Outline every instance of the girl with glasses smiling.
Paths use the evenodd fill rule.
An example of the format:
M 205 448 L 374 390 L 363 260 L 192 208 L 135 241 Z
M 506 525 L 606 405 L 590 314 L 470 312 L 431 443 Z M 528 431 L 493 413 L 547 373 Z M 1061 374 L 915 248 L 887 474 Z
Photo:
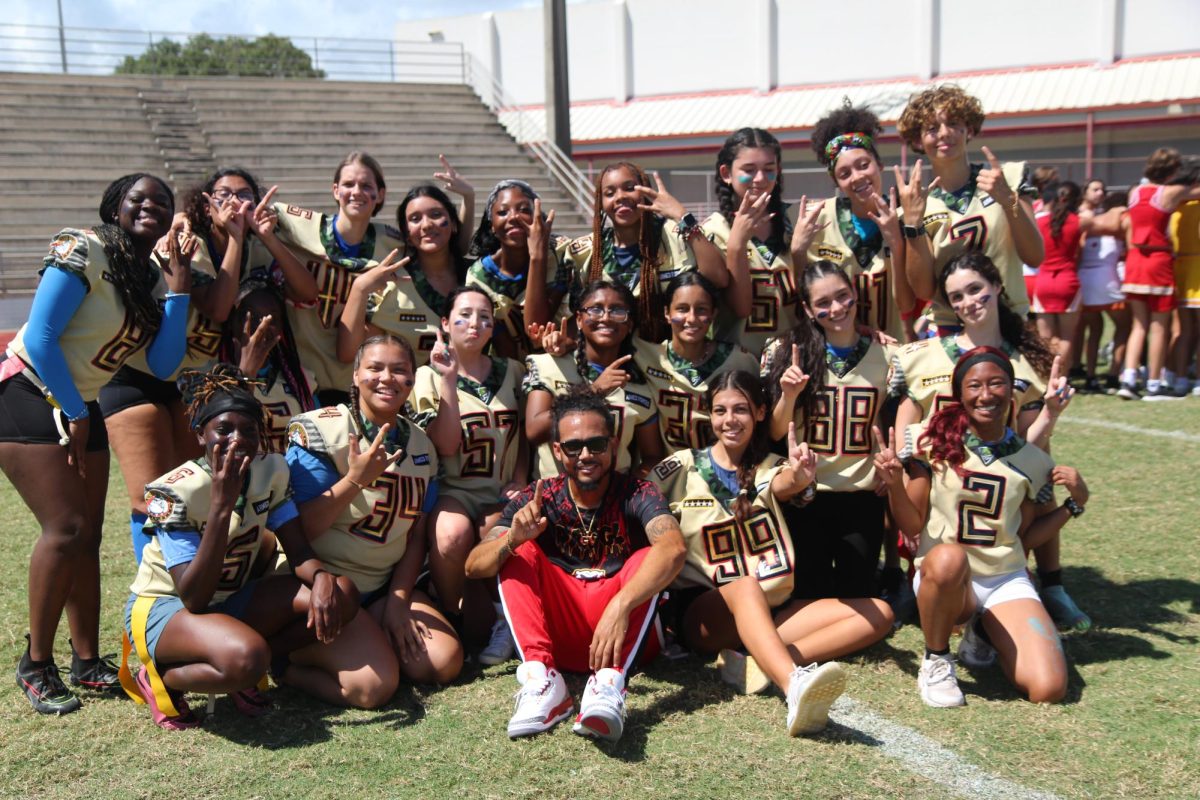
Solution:
M 665 454 L 657 423 L 657 409 L 651 388 L 634 362 L 632 333 L 636 325 L 635 299 L 627 286 L 600 279 L 587 285 L 577 297 L 575 320 L 580 333 L 574 356 L 541 353 L 527 357 L 524 390 L 526 395 L 525 430 L 530 444 L 538 446 L 537 477 L 550 477 L 560 472 L 550 445 L 552 430 L 551 406 L 555 396 L 566 394 L 572 385 L 587 384 L 607 402 L 616 422 L 617 450 L 616 471 L 628 471 L 637 466 L 639 476 L 644 476 Z

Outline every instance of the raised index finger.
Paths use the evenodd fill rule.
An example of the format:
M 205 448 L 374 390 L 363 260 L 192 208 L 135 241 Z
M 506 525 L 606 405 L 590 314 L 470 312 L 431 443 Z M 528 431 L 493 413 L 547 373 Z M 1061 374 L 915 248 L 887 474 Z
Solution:
M 1061 356 L 1056 355 L 1053 360 L 1049 380 L 1049 385 L 1051 389 L 1055 389 L 1061 372 Z
M 999 171 L 1001 168 L 1001 164 L 999 160 L 986 145 L 981 148 L 984 155 L 987 159 L 992 169 Z
M 799 346 L 796 344 L 792 344 L 792 365 L 799 368 L 801 364 Z
M 653 174 L 657 191 L 662 192 L 666 192 L 666 189 L 659 172 L 655 171 Z
M 540 514 L 541 508 L 541 502 L 543 487 L 543 480 L 539 478 L 535 485 L 534 496 L 531 502 L 531 505 L 534 509 L 536 513 Z
M 872 434 L 877 447 L 881 450 L 885 449 L 885 444 L 882 433 L 877 425 L 872 425 Z
M 270 205 L 273 198 L 278 190 L 278 184 L 270 188 L 255 208 L 255 215 L 257 215 Z

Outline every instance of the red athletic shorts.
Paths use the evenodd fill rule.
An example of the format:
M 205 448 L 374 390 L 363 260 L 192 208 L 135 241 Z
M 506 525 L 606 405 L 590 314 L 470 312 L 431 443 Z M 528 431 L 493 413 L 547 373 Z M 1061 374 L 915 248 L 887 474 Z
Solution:
M 549 560 L 534 540 L 519 545 L 500 570 L 499 587 L 502 604 L 523 661 L 537 661 L 561 671 L 590 673 L 589 652 L 595 629 L 609 602 L 636 572 L 650 549 L 640 549 L 629 558 L 619 572 L 609 577 L 590 580 L 575 578 Z M 643 663 L 653 658 L 661 650 L 662 638 L 655 621 L 659 598 L 657 594 L 630 612 L 620 664 L 608 665 L 628 672 L 635 662 Z

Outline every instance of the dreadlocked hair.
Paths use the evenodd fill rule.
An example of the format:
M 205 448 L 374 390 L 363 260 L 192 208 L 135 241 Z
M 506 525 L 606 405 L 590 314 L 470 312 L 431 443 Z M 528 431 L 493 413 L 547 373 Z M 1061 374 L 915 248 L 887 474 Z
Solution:
M 414 200 L 421 197 L 428 197 L 442 206 L 450 223 L 453 232 L 449 240 L 448 249 L 455 274 L 460 284 L 465 282 L 467 271 L 469 265 L 462 251 L 462 247 L 457 234 L 463 224 L 451 199 L 438 187 L 431 184 L 418 184 L 409 189 L 397 208 L 397 226 L 401 233 L 403 241 L 409 248 L 409 252 L 419 264 L 419 252 L 409 237 L 407 218 L 408 205 Z
M 777 175 L 767 208 L 774 215 L 771 220 L 771 233 L 765 243 L 774 252 L 781 252 L 787 243 L 785 233 L 787 223 L 783 199 L 782 149 L 778 140 L 766 130 L 746 127 L 734 132 L 725 141 L 717 157 L 714 185 L 721 213 L 731 225 L 740 202 L 732 186 L 736 176 L 732 176 L 728 184 L 721 176 L 722 165 L 731 171 L 734 160 L 743 149 L 759 148 L 772 150 L 776 160 Z
M 640 322 L 638 332 L 646 341 L 658 342 L 663 336 L 662 312 L 663 299 L 659 291 L 657 272 L 664 219 L 648 210 L 641 210 L 639 225 L 639 258 L 640 264 L 637 302 Z M 604 277 L 602 238 L 604 220 L 603 207 L 603 182 L 607 174 L 623 169 L 631 173 L 637 186 L 650 186 L 649 177 L 638 165 L 623 161 L 609 164 L 602 169 L 596 183 L 593 220 L 592 249 L 587 281 L 592 282 Z
M 416 364 L 415 354 L 410 343 L 403 338 L 389 333 L 381 333 L 367 338 L 360 346 L 355 356 L 352 369 L 356 373 L 360 366 L 363 355 L 368 348 L 380 344 L 396 346 L 402 350 L 408 360 L 410 368 L 415 374 Z M 360 393 L 356 384 L 352 381 L 349 391 L 350 398 L 349 411 L 360 434 L 366 431 L 365 421 L 362 416 L 360 405 Z
M 1050 225 L 1052 238 L 1056 241 L 1061 241 L 1063 227 L 1071 213 L 1075 212 L 1081 199 L 1081 191 L 1078 185 L 1070 181 L 1049 183 L 1043 191 L 1043 201 L 1050 211 Z
M 222 394 L 241 400 L 245 405 L 257 407 L 257 414 L 251 415 L 258 433 L 260 449 L 271 452 L 271 443 L 267 413 L 254 393 L 258 383 L 247 378 L 236 366 L 226 363 L 218 363 L 208 370 L 184 370 L 177 379 L 177 385 L 187 406 L 187 413 L 190 426 L 194 429 L 200 428 L 200 415 L 208 405 Z
M 736 475 L 739 491 L 730 508 L 738 522 L 743 522 L 751 515 L 755 474 L 759 465 L 768 456 L 770 449 L 769 423 L 761 422 L 755 424 L 751 440 L 736 467 Z M 759 375 L 743 370 L 734 370 L 719 374 L 710 384 L 707 394 L 708 407 L 712 407 L 714 399 L 719 392 L 733 390 L 742 394 L 756 411 L 767 407 L 768 397 Z
M 253 175 L 243 168 L 233 167 L 219 169 L 210 175 L 203 183 L 194 186 L 186 193 L 184 201 L 184 212 L 195 235 L 205 237 L 211 235 L 212 221 L 209 211 L 210 203 L 203 195 L 212 196 L 217 182 L 226 177 L 237 177 L 243 179 L 253 192 L 255 205 L 262 200 L 261 188 Z
M 782 394 L 781 378 L 792 362 L 791 353 L 793 345 L 799 348 L 801 367 L 810 378 L 796 399 L 796 409 L 803 411 L 805 418 L 811 418 L 817 411 L 817 401 L 823 390 L 826 365 L 826 340 L 824 331 L 814 318 L 805 313 L 794 327 L 781 337 L 771 357 L 768 382 L 772 393 L 772 402 L 777 401 Z M 811 285 L 820 279 L 830 276 L 838 276 L 848 287 L 853 285 L 843 269 L 829 260 L 822 259 L 809 262 L 801 276 L 800 287 L 801 301 L 806 308 L 811 308 Z
M 152 294 L 158 280 L 158 271 L 138 256 L 134 242 L 130 235 L 118 225 L 120 205 L 131 188 L 142 179 L 148 178 L 158 183 L 172 201 L 172 214 L 174 196 L 171 188 L 162 178 L 146 173 L 134 173 L 117 178 L 104 191 L 98 211 L 102 224 L 95 227 L 94 232 L 101 243 L 109 266 L 108 274 L 122 301 L 124 307 L 138 328 L 148 337 L 156 333 L 161 322 L 162 311 Z
M 638 312 L 632 292 L 622 284 L 605 279 L 591 281 L 576 294 L 572 294 L 569 306 L 572 312 L 578 314 L 586 305 L 586 301 L 599 291 L 608 290 L 617 293 L 630 312 L 631 331 L 638 328 Z M 586 339 L 583 326 L 579 324 L 579 334 L 574 356 L 575 364 L 581 379 L 589 384 L 589 364 L 586 354 Z M 635 353 L 630 332 L 621 343 L 618 357 Z M 636 381 L 641 380 L 641 374 L 631 359 L 623 365 L 622 369 Z
M 997 305 L 999 316 L 1001 338 L 1025 359 L 1043 380 L 1049 379 L 1054 357 L 1049 345 L 1038 333 L 1034 324 L 1023 319 L 1012 309 L 999 272 L 990 258 L 981 251 L 969 250 L 946 264 L 939 276 L 938 290 L 943 301 L 947 302 L 946 283 L 950 275 L 958 271 L 969 270 L 976 272 L 992 285 L 1001 287 Z
M 854 132 L 866 133 L 873 139 L 883 132 L 876 114 L 866 107 L 854 107 L 848 97 L 844 97 L 841 107 L 830 112 L 820 119 L 814 127 L 811 136 L 811 146 L 821 166 L 830 167 L 830 160 L 825 152 L 826 145 L 837 136 Z M 872 146 L 869 150 L 877 162 L 883 163 L 876 148 Z
M 222 327 L 222 335 L 218 355 L 219 361 L 235 364 L 238 359 L 235 344 L 242 329 L 243 305 L 253 297 L 259 295 L 269 298 L 277 310 L 271 314 L 279 329 L 280 337 L 266 360 L 278 372 L 289 394 L 296 398 L 302 412 L 314 410 L 318 405 L 301 365 L 293 331 L 284 307 L 283 297 L 279 288 L 266 280 L 252 277 L 242 284 L 235 302 L 235 308 Z
M 956 402 L 945 405 L 931 416 L 925 430 L 918 439 L 917 446 L 923 448 L 928 445 L 930 449 L 931 462 L 942 462 L 948 465 L 962 478 L 967 474 L 963 466 L 966 459 L 965 435 L 969 427 L 968 413 L 962 402 L 962 383 L 967 372 L 966 365 L 979 363 L 974 357 L 986 353 L 1008 362 L 1007 355 L 993 347 L 981 346 L 962 354 L 959 358 L 952 375 L 952 396 Z M 1011 366 L 1009 366 L 1010 386 L 1011 393 Z

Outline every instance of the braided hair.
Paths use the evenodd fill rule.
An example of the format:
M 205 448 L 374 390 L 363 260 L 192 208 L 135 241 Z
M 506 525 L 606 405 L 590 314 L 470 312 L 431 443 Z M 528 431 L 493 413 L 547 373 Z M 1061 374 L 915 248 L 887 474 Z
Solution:
M 492 217 L 492 209 L 501 192 L 508 189 L 516 189 L 523 193 L 531 204 L 540 197 L 533 188 L 526 182 L 516 179 L 505 179 L 497 183 L 490 192 L 484 205 L 479 225 L 473 235 L 467 258 L 476 260 L 495 253 L 500 247 L 500 241 L 493 230 Z
M 576 314 L 583 309 L 587 300 L 595 294 L 604 290 L 610 290 L 618 294 L 630 313 L 631 330 L 637 329 L 638 313 L 631 290 L 622 284 L 605 279 L 590 281 L 577 293 L 572 293 L 569 305 L 571 311 Z M 586 353 L 586 339 L 581 325 L 574 356 L 575 364 L 581 379 L 588 383 L 589 365 Z M 635 353 L 630 332 L 621 343 L 618 357 Z M 623 364 L 623 370 L 635 380 L 640 380 L 641 374 L 632 360 Z
M 462 225 L 458 212 L 450 198 L 438 187 L 431 184 L 418 184 L 409 189 L 397 208 L 397 226 L 401 233 L 402 239 L 415 261 L 419 266 L 419 254 L 409 237 L 407 218 L 407 209 L 410 202 L 421 197 L 427 197 L 438 203 L 443 207 L 450 222 L 452 231 L 448 247 L 455 273 L 460 284 L 465 282 L 467 271 L 469 265 L 463 253 L 457 232 L 461 229 Z
M 639 334 L 648 341 L 658 342 L 663 336 L 662 313 L 663 299 L 659 291 L 657 272 L 664 219 L 648 210 L 641 210 L 639 224 L 639 294 L 637 298 L 640 323 Z M 598 176 L 595 190 L 591 258 L 586 282 L 596 281 L 604 277 L 602 238 L 604 217 L 602 205 L 604 177 L 608 174 L 623 169 L 632 174 L 637 185 L 650 186 L 648 175 L 638 166 L 630 162 L 622 161 L 606 165 Z
M 161 322 L 162 310 L 152 294 L 160 276 L 158 270 L 139 257 L 131 235 L 119 226 L 119 212 L 122 201 L 131 188 L 144 178 L 149 178 L 160 185 L 172 202 L 172 213 L 174 196 L 170 186 L 162 179 L 148 173 L 134 173 L 117 178 L 105 189 L 98 210 L 102 224 L 95 227 L 94 232 L 101 243 L 109 266 L 109 275 L 127 313 L 145 336 L 154 336 Z
M 223 325 L 218 357 L 221 361 L 233 364 L 237 362 L 235 343 L 241 330 L 242 307 L 250 298 L 260 295 L 268 298 L 277 309 L 272 318 L 278 325 L 280 338 L 268 356 L 268 362 L 278 373 L 289 393 L 297 400 L 302 412 L 315 409 L 318 405 L 303 371 L 295 341 L 295 337 L 285 310 L 282 293 L 278 285 L 261 276 L 250 276 L 240 287 L 235 303 L 235 309 Z
M 1005 343 L 1021 354 L 1043 380 L 1048 380 L 1055 356 L 1046 341 L 1037 332 L 1034 324 L 1023 319 L 1011 308 L 1000 273 L 990 258 L 980 250 L 969 250 L 945 264 L 939 276 L 938 290 L 943 300 L 948 303 L 946 284 L 949 277 L 956 272 L 966 270 L 974 271 L 991 284 L 1001 287 L 997 305 L 998 310 L 1001 336 Z
M 188 420 L 193 430 L 200 430 L 206 422 L 219 414 L 234 410 L 245 414 L 253 420 L 258 433 L 260 448 L 270 449 L 271 445 L 266 411 L 254 393 L 256 382 L 247 379 L 235 365 L 219 362 L 208 371 L 184 370 L 176 381 L 187 407 Z
M 771 150 L 774 154 L 778 171 L 767 209 L 774 215 L 771 219 L 771 233 L 765 243 L 774 252 L 782 252 L 787 243 L 785 234 L 787 222 L 783 199 L 782 149 L 778 140 L 766 130 L 748 127 L 737 130 L 727 138 L 717 156 L 714 184 L 720 212 L 731 225 L 740 202 L 731 184 L 721 177 L 721 166 L 731 170 L 734 161 L 742 150 L 759 148 Z M 736 176 L 731 176 L 731 181 L 736 180 Z
M 243 179 L 252 190 L 255 204 L 261 202 L 262 196 L 260 187 L 253 175 L 243 168 L 234 167 L 219 169 L 213 173 L 202 183 L 192 187 L 184 197 L 184 212 L 195 235 L 206 238 L 211 234 L 212 220 L 209 213 L 210 203 L 203 195 L 212 196 L 217 182 L 226 177 L 237 177 Z
M 755 424 L 751 440 L 736 467 L 736 474 L 739 490 L 730 508 L 738 522 L 743 522 L 750 516 L 755 475 L 758 465 L 768 456 L 770 449 L 769 423 L 763 421 Z M 767 393 L 759 376 L 744 370 L 733 370 L 718 374 L 710 384 L 707 393 L 708 407 L 712 407 L 714 398 L 722 391 L 731 390 L 741 393 L 756 411 L 766 409 L 768 401 Z
M 780 339 L 770 363 L 769 382 L 772 392 L 772 402 L 777 401 L 781 395 L 781 378 L 791 363 L 791 349 L 794 344 L 799 347 L 801 367 L 810 378 L 796 400 L 796 407 L 809 417 L 817 412 L 817 401 L 823 389 L 826 364 L 826 341 L 824 331 L 816 320 L 806 314 Z M 802 275 L 799 288 L 802 302 L 806 308 L 811 308 L 811 286 L 818 280 L 832 275 L 837 276 L 848 286 L 854 288 L 849 278 L 841 267 L 828 260 L 821 259 L 809 262 Z
M 368 338 L 361 344 L 355 356 L 353 364 L 353 370 L 356 374 L 361 364 L 363 355 L 368 348 L 381 344 L 393 345 L 399 347 L 404 353 L 411 367 L 415 374 L 416 362 L 415 354 L 410 343 L 403 338 L 389 333 L 383 333 Z M 366 425 L 361 413 L 360 402 L 360 393 L 356 383 L 352 381 L 349 391 L 350 396 L 349 411 L 353 421 L 361 435 L 366 429 Z

